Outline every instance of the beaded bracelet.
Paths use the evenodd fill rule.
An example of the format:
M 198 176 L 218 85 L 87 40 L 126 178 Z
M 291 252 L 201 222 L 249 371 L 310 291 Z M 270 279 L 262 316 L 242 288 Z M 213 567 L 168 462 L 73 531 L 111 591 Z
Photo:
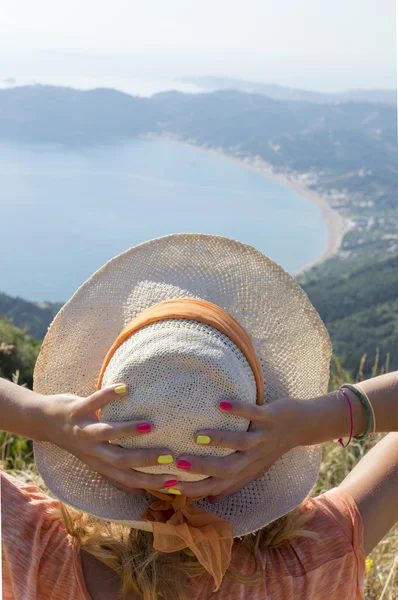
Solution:
M 353 385 L 345 383 L 339 389 L 346 388 L 352 391 L 360 400 L 366 411 L 366 417 L 367 419 L 365 432 L 360 436 L 354 436 L 354 439 L 361 441 L 367 438 L 371 429 L 372 423 L 372 412 L 370 406 L 370 404 L 364 394 L 357 388 Z
M 376 432 L 376 418 L 374 410 L 371 402 L 368 395 L 366 393 L 358 383 L 354 385 L 356 386 L 356 388 L 362 392 L 369 404 L 372 414 L 373 424 L 372 431 L 373 432 L 369 433 L 368 439 L 372 439 L 374 435 Z

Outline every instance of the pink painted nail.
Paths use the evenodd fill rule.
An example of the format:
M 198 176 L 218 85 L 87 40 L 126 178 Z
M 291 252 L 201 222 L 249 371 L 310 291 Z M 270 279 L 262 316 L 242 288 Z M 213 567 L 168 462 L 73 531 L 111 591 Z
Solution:
M 223 401 L 219 403 L 220 408 L 223 410 L 231 410 L 232 408 L 232 404 L 226 401 Z
M 151 424 L 146 423 L 144 424 L 139 424 L 137 427 L 137 431 L 141 433 L 148 433 L 152 431 L 152 427 Z
M 168 487 L 166 488 L 172 487 L 178 484 L 178 481 L 176 480 L 170 480 L 164 483 L 164 487 Z
M 180 459 L 177 463 L 177 468 L 185 470 L 189 470 L 191 468 L 191 464 L 188 461 Z

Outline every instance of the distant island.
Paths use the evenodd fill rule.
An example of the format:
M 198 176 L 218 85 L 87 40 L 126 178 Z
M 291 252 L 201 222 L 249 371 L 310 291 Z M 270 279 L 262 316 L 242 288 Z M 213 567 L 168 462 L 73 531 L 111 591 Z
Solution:
M 362 90 L 350 90 L 340 93 L 325 93 L 307 90 L 291 88 L 284 86 L 224 77 L 205 76 L 197 77 L 188 76 L 178 79 L 182 82 L 196 85 L 205 91 L 210 92 L 224 90 L 235 90 L 250 93 L 261 94 L 277 100 L 302 101 L 317 103 L 328 103 L 332 102 L 336 103 L 347 102 L 367 102 L 388 104 L 393 105 L 397 105 L 397 91 L 392 89 Z
M 337 353 L 348 368 L 356 369 L 364 352 L 373 357 L 378 347 L 384 362 L 390 352 L 390 366 L 398 367 L 398 163 L 396 107 L 384 102 L 375 94 L 376 101 L 364 101 L 352 95 L 348 101 L 311 101 L 300 99 L 276 99 L 259 92 L 227 90 L 201 94 L 163 93 L 147 98 L 134 97 L 110 89 L 80 90 L 47 86 L 25 86 L 0 90 L 0 140 L 6 141 L 84 146 L 124 141 L 136 137 L 154 137 L 194 145 L 236 160 L 269 176 L 278 177 L 320 197 L 326 205 L 340 214 L 347 227 L 332 257 L 302 274 L 298 278 L 328 326 Z M 43 325 L 52 312 L 38 307 L 31 311 L 21 305 L 21 309 Z M 0 307 L 0 314 L 9 314 L 11 303 L 4 295 Z

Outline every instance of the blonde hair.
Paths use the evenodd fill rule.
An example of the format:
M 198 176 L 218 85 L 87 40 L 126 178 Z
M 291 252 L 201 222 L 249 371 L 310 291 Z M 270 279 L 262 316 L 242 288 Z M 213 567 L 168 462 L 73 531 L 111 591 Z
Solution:
M 60 502 L 58 506 L 48 508 L 46 512 L 49 518 L 62 520 L 66 530 L 72 536 L 76 549 L 85 551 L 104 563 L 118 574 L 121 582 L 120 591 L 121 597 L 130 592 L 135 592 L 144 600 L 190 600 L 192 596 L 187 588 L 187 580 L 195 580 L 208 573 L 194 556 L 189 556 L 184 550 L 172 553 L 162 553 L 153 549 L 153 536 L 151 532 L 134 529 L 112 522 L 103 520 L 68 506 Z M 264 579 L 264 570 L 259 559 L 259 553 L 266 548 L 279 546 L 285 542 L 299 537 L 318 538 L 315 533 L 303 528 L 311 515 L 311 511 L 302 512 L 299 507 L 291 512 L 256 532 L 234 539 L 234 547 L 238 545 L 244 549 L 252 556 L 254 563 L 254 572 L 248 575 L 241 574 L 229 568 L 225 576 L 237 582 L 250 586 L 257 586 Z

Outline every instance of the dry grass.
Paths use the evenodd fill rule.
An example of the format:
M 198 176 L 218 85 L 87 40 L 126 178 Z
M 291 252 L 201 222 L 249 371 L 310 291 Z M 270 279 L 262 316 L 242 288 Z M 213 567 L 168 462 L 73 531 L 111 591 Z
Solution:
M 398 523 L 379 544 L 367 559 L 366 564 L 365 596 L 366 600 L 397 600 L 398 596 Z M 353 443 L 345 450 L 337 444 L 330 442 L 324 445 L 324 454 L 318 481 L 313 491 L 314 496 L 324 492 L 340 484 L 362 457 L 367 452 L 382 438 L 383 434 L 377 434 L 373 440 L 362 443 Z M 33 459 L 31 442 L 17 436 L 4 432 L 0 432 L 0 465 L 21 480 L 37 485 L 46 492 L 47 490 L 37 471 Z M 342 368 L 338 360 L 334 359 L 331 378 L 331 388 L 336 388 L 345 381 L 349 381 L 348 375 Z M 388 371 L 388 363 L 380 368 L 377 355 L 371 375 L 375 376 Z M 362 371 L 366 357 L 363 358 L 356 380 L 359 381 L 363 379 Z

